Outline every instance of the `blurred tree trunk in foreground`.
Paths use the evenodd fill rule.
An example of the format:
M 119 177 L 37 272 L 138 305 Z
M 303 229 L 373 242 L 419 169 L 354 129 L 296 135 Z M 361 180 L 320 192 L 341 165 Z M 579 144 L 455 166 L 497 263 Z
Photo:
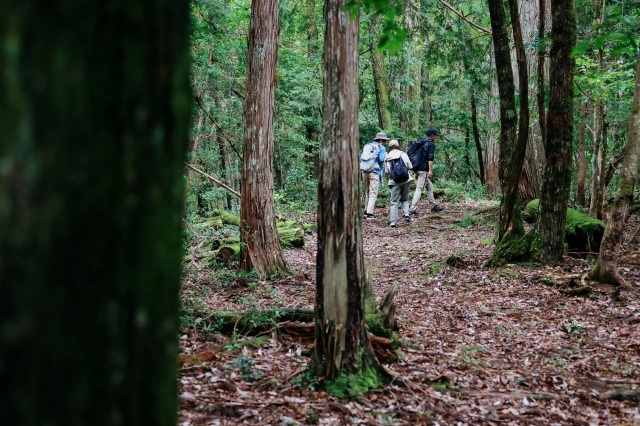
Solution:
M 176 425 L 176 391 L 177 313 L 182 251 L 181 226 L 184 184 L 184 160 L 187 147 L 190 106 L 188 30 L 188 2 L 106 0 L 102 2 L 54 1 L 47 8 L 33 0 L 0 2 L 0 38 L 3 48 L 0 54 L 0 141 L 0 236 L 0 380 L 4 391 L 0 399 L 0 425 Z

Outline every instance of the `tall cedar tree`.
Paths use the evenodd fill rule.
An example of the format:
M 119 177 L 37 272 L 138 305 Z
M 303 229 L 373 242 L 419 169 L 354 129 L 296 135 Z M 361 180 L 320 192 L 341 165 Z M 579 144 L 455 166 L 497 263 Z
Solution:
M 624 153 L 624 157 L 621 169 L 618 190 L 614 201 L 611 206 L 611 210 L 601 245 L 597 265 L 592 274 L 595 278 L 621 286 L 625 284 L 624 279 L 619 275 L 617 270 L 618 258 L 625 227 L 629 216 L 629 209 L 634 197 L 634 191 L 638 176 L 638 165 L 640 153 L 640 54 L 636 68 L 635 89 L 631 115 L 629 120 L 627 141 Z
M 545 154 L 546 161 L 542 191 L 540 201 L 540 216 L 538 222 L 538 231 L 541 242 L 540 259 L 545 262 L 555 262 L 561 260 L 564 250 L 564 239 L 567 207 L 570 189 L 574 115 L 574 83 L 575 61 L 571 54 L 576 42 L 576 22 L 574 6 L 574 0 L 551 0 L 552 26 L 552 43 L 550 51 L 550 91 Z
M 35 0 L 0 2 L 0 105 L 0 159 L 0 284 L 0 425 L 176 425 L 176 371 L 178 300 L 182 249 L 181 224 L 184 189 L 184 160 L 187 147 L 190 105 L 188 30 L 188 2 L 154 0 L 85 2 L 52 0 L 47 7 Z
M 287 267 L 281 251 L 276 224 L 273 181 L 274 111 L 275 74 L 278 49 L 279 27 L 279 13 L 278 0 L 253 0 L 251 6 L 251 15 L 248 42 L 246 77 L 246 90 L 244 106 L 244 132 L 240 239 L 242 244 L 241 253 L 242 268 L 247 271 L 254 269 L 263 277 L 272 272 L 286 271 Z
M 316 374 L 329 380 L 335 380 L 342 372 L 354 373 L 375 360 L 365 325 L 365 281 L 361 217 L 359 205 L 358 135 L 358 19 L 351 19 L 344 9 L 345 0 L 325 0 L 324 9 L 325 31 L 324 37 L 323 110 L 323 127 L 320 174 L 318 188 L 318 228 L 316 288 L 316 338 L 313 357 L 313 369 Z

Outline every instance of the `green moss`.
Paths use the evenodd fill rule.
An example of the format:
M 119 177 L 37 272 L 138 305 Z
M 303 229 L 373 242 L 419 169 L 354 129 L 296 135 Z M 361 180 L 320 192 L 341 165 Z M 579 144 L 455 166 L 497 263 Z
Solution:
M 343 398 L 348 397 L 353 398 L 357 398 L 370 390 L 381 387 L 382 381 L 372 366 L 365 366 L 361 371 L 356 374 L 349 374 L 341 373 L 339 377 L 334 381 L 327 381 L 325 384 L 325 390 L 338 398 Z
M 375 306 L 375 302 L 372 297 L 366 300 L 365 313 L 365 321 L 370 332 L 375 335 L 381 337 L 392 338 L 394 332 L 385 327 L 384 322 L 384 318 L 381 311 Z
M 510 262 L 519 262 L 532 260 L 535 246 L 534 242 L 535 238 L 535 231 L 531 231 L 526 234 L 521 236 L 507 235 L 503 238 L 501 242 L 497 244 L 492 255 L 483 266 L 486 267 L 498 267 Z
M 591 217 L 583 213 L 581 213 L 572 208 L 568 208 L 566 218 L 566 233 L 569 235 L 576 235 L 577 230 L 579 229 L 586 234 L 593 235 L 603 230 L 605 226 L 603 221 Z

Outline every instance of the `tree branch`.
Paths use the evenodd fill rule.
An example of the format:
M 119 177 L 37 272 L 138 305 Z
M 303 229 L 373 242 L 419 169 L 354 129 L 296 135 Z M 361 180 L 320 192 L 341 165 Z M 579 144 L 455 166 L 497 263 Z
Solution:
M 474 28 L 487 34 L 491 34 L 491 31 L 479 26 L 468 19 L 454 8 L 445 1 L 443 0 L 439 0 L 442 4 Z
M 194 100 L 203 113 L 209 118 L 214 125 L 220 132 L 224 132 L 224 130 L 209 113 L 203 106 L 201 102 L 199 97 L 194 96 Z M 221 135 L 221 139 L 230 147 L 233 152 L 237 155 L 238 159 L 242 160 L 242 156 L 240 154 L 231 142 L 225 137 Z
M 186 163 L 187 167 L 200 174 L 201 174 L 220 186 L 221 186 L 226 189 L 233 194 L 240 198 L 241 198 L 241 194 L 221 181 L 213 177 L 201 170 L 197 168 L 190 164 Z

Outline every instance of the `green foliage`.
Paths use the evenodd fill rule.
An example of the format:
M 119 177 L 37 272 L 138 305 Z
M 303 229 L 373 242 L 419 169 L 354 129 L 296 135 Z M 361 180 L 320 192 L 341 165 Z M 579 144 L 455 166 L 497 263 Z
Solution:
M 257 379 L 263 376 L 264 372 L 260 370 L 255 368 L 255 359 L 245 355 L 243 355 L 232 361 L 226 364 L 227 368 L 238 371 L 243 379 L 247 381 L 252 381 Z
M 585 325 L 578 322 L 574 320 L 570 321 L 568 321 L 563 324 L 564 328 L 567 333 L 574 334 L 580 334 L 586 327 Z
M 425 270 L 424 275 L 427 276 L 435 276 L 447 269 L 447 266 L 438 262 L 432 262 Z
M 476 220 L 471 214 L 467 213 L 463 218 L 462 220 L 458 222 L 458 223 L 454 225 L 458 227 L 465 228 L 470 227 L 476 223 Z
M 358 374 L 348 374 L 343 373 L 334 381 L 327 381 L 325 384 L 325 390 L 338 398 L 343 398 L 348 397 L 353 398 L 357 398 L 370 390 L 375 389 L 380 387 L 382 383 L 380 378 L 376 372 L 372 367 L 367 366 L 367 367 L 362 368 Z

